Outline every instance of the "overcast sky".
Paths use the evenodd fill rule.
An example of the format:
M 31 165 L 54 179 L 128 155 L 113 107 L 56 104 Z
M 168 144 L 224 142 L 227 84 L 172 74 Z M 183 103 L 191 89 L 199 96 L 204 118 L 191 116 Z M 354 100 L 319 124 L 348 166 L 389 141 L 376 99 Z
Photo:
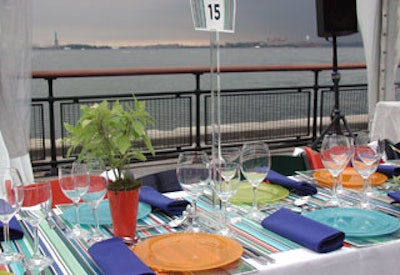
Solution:
M 195 31 L 193 26 L 189 0 L 33 0 L 33 43 L 44 45 L 53 44 L 54 32 L 57 32 L 60 44 L 77 43 L 86 43 L 102 45 L 139 45 L 154 43 L 206 43 L 210 40 L 208 32 Z M 239 42 L 248 41 L 265 41 L 272 38 L 285 39 L 289 41 L 305 41 L 308 35 L 311 39 L 319 39 L 316 34 L 316 23 L 315 0 L 237 0 L 236 30 L 234 34 L 221 34 L 221 41 Z

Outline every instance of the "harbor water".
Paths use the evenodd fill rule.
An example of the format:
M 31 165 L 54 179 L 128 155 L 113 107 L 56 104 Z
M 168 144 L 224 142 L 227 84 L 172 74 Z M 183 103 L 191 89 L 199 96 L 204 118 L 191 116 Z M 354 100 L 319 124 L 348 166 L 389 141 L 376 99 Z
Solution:
M 170 67 L 210 66 L 210 48 L 133 48 L 131 49 L 74 50 L 34 50 L 32 62 L 33 70 L 69 70 L 119 68 Z M 145 76 L 90 78 L 82 79 L 75 78 L 59 79 L 55 82 L 55 96 L 97 95 L 134 92 L 139 93 L 147 93 L 165 91 L 193 90 L 193 77 L 189 75 L 175 75 L 173 76 Z M 290 64 L 332 64 L 332 49 L 328 47 L 271 47 L 269 48 L 220 48 L 220 54 L 221 66 L 228 65 L 267 65 Z M 271 73 L 225 74 L 221 77 L 221 89 L 227 89 L 261 87 L 302 86 L 312 86 L 314 80 L 311 72 L 279 72 Z M 338 64 L 345 63 L 365 62 L 363 47 L 338 47 Z M 366 83 L 366 70 L 357 70 L 355 71 L 342 71 L 340 84 Z M 46 82 L 42 80 L 33 80 L 32 85 L 33 96 L 47 96 Z M 320 85 L 332 85 L 330 72 L 323 72 L 320 76 Z M 202 89 L 208 89 L 208 81 L 202 81 L 203 85 Z

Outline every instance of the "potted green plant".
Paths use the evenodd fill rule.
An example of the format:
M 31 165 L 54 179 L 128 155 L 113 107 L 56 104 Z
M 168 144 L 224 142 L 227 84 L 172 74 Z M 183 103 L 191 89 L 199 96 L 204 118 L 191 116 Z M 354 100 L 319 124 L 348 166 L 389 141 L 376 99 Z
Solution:
M 146 129 L 149 125 L 153 125 L 154 121 L 145 108 L 145 103 L 134 98 L 134 104 L 133 108 L 125 109 L 118 100 L 110 106 L 109 102 L 105 101 L 90 106 L 86 105 L 81 105 L 81 115 L 75 126 L 67 123 L 63 124 L 69 135 L 63 141 L 70 146 L 66 155 L 71 155 L 72 151 L 79 150 L 78 161 L 93 159 L 100 161 L 104 166 L 110 168 L 108 174 L 112 173 L 114 180 L 108 184 L 108 196 L 113 223 L 113 230 L 115 235 L 123 238 L 127 241 L 133 241 L 136 229 L 136 222 L 140 182 L 134 179 L 128 168 L 133 159 L 145 161 L 146 157 L 142 149 L 138 144 L 143 144 L 150 153 L 154 156 L 154 149 Z

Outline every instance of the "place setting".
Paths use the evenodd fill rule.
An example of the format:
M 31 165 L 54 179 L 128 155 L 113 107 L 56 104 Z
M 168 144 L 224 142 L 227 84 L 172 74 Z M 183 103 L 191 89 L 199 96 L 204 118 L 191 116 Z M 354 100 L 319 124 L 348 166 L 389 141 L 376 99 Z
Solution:
M 392 197 L 396 202 L 396 192 L 386 193 L 385 189 L 377 188 L 385 184 L 398 173 L 398 167 L 386 163 L 382 163 L 383 151 L 383 143 L 379 141 L 375 142 L 371 142 L 368 133 L 358 133 L 355 139 L 350 155 L 350 164 L 344 163 L 346 167 L 341 166 L 342 171 L 340 176 L 340 180 L 344 189 L 336 196 L 340 199 L 338 207 L 325 207 L 321 209 L 304 213 L 304 216 L 337 229 L 345 233 L 345 241 L 357 247 L 366 246 L 397 239 L 399 234 L 400 223 L 398 219 L 399 215 L 390 209 L 391 206 L 385 201 L 380 201 L 379 197 Z M 334 174 L 332 175 L 332 170 L 327 169 L 312 172 L 313 178 L 319 184 L 333 188 L 333 192 L 337 191 L 335 184 Z M 349 161 L 347 157 L 338 157 L 338 152 L 347 146 L 340 145 L 337 142 L 335 146 L 342 146 L 339 150 L 332 148 L 330 154 L 334 155 L 337 159 L 347 159 L 346 162 Z M 335 158 L 332 156 L 326 156 L 322 155 L 322 162 L 328 166 L 326 158 Z
M 157 271 L 184 272 L 189 271 L 194 272 L 224 268 L 228 268 L 231 264 L 239 264 L 247 269 L 252 270 L 253 268 L 243 263 L 236 263 L 241 259 L 243 252 L 243 248 L 238 242 L 231 238 L 226 236 L 227 232 L 217 232 L 206 228 L 206 225 L 199 214 L 198 200 L 203 194 L 210 181 L 211 174 L 209 157 L 203 152 L 186 152 L 179 155 L 177 166 L 177 177 L 183 189 L 192 199 L 192 207 L 188 209 L 189 221 L 187 225 L 178 232 L 151 237 L 140 242 L 132 247 L 132 251 L 150 267 Z M 230 182 L 237 170 L 235 166 L 226 165 L 224 170 L 229 177 Z M 213 190 L 227 186 L 220 185 L 219 187 L 215 185 Z
M 238 263 L 242 256 L 243 252 L 242 246 L 234 240 L 220 234 L 213 234 L 205 231 L 203 223 L 198 221 L 198 217 L 194 217 L 194 208 L 197 204 L 192 204 L 192 209 L 188 208 L 188 201 L 172 199 L 160 193 L 156 190 L 148 186 L 142 186 L 140 192 L 140 198 L 141 202 L 145 201 L 152 204 L 153 208 L 155 206 L 164 213 L 154 212 L 158 218 L 158 223 L 164 223 L 162 216 L 166 216 L 189 215 L 189 222 L 180 228 L 174 231 L 151 234 L 143 238 L 138 238 L 138 242 L 131 246 L 131 253 L 124 248 L 122 253 L 127 255 L 130 259 L 134 254 L 136 264 L 138 260 L 147 267 L 158 272 L 194 272 L 224 268 L 231 268 L 241 264 L 241 270 L 254 270 L 253 267 L 244 263 Z M 208 157 L 203 153 L 194 152 L 182 154 L 181 159 L 178 163 L 177 172 L 177 176 L 185 191 L 190 191 L 187 193 L 201 196 L 209 180 L 210 174 Z M 107 240 L 106 243 L 101 242 L 96 244 L 89 248 L 89 253 L 96 259 L 96 262 L 103 262 L 101 251 L 106 251 L 108 246 L 119 242 L 115 240 Z M 120 252 L 115 251 L 119 258 L 124 257 Z M 193 188 L 190 184 L 194 184 Z

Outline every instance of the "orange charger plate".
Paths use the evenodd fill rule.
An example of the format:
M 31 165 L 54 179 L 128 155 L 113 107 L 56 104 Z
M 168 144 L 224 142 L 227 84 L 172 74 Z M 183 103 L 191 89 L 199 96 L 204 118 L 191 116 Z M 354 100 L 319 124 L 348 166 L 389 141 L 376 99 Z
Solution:
M 351 167 L 347 167 L 342 174 L 342 181 L 343 187 L 350 188 L 359 188 L 363 186 L 363 180 L 361 176 Z M 316 181 L 322 185 L 328 186 L 332 186 L 333 182 L 333 178 L 331 174 L 330 174 L 328 170 L 322 169 L 324 170 L 319 170 L 314 173 L 313 177 Z M 382 185 L 387 181 L 388 177 L 382 173 L 376 172 L 370 176 L 370 184 L 373 186 Z
M 242 246 L 236 241 L 222 236 L 204 233 L 173 233 L 150 238 L 134 246 L 132 250 L 144 263 L 155 270 L 160 272 L 167 271 L 177 271 L 181 272 L 198 271 L 202 271 L 222 267 L 239 260 L 243 252 Z

